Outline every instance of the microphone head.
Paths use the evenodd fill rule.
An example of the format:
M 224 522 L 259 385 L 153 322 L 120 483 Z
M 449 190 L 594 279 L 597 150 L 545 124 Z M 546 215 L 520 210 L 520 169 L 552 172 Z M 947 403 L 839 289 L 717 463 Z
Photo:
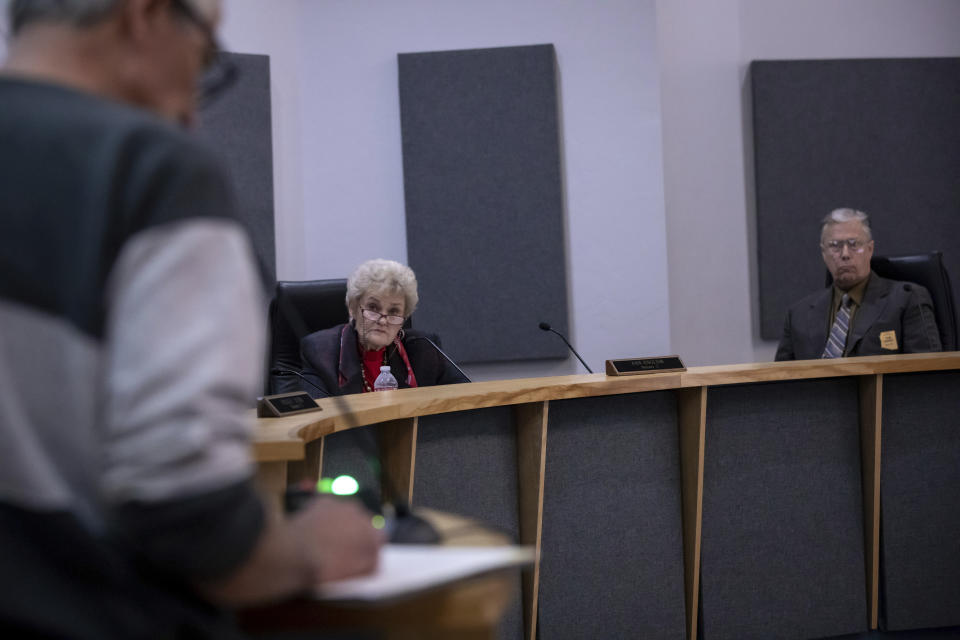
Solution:
M 545 322 L 540 322 L 539 324 L 539 328 L 544 331 L 549 331 L 551 328 L 550 324 Z

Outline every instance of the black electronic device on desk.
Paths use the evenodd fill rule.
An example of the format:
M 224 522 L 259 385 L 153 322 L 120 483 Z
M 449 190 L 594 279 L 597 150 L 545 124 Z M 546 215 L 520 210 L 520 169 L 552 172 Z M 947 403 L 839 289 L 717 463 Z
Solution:
M 322 410 L 308 393 L 302 391 L 271 395 L 258 398 L 257 407 L 257 417 L 280 417 Z
M 606 361 L 606 375 L 611 376 L 639 375 L 653 373 L 678 372 L 687 371 L 685 366 L 678 355 L 644 358 L 615 359 Z

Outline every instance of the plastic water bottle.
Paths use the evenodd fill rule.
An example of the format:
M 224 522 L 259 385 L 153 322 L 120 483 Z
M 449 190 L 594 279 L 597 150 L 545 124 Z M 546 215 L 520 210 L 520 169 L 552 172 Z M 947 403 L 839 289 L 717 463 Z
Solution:
M 386 365 L 380 366 L 380 373 L 374 383 L 374 391 L 386 391 L 398 389 L 398 383 L 395 377 L 392 375 L 390 366 Z

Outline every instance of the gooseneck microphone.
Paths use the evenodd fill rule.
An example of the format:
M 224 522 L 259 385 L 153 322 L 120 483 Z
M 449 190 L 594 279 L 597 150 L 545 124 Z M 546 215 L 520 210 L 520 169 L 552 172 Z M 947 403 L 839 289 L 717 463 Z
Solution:
M 560 337 L 572 353 L 574 354 L 590 374 L 594 373 L 590 367 L 586 363 L 580 355 L 569 342 L 564 335 L 552 328 L 549 323 L 543 322 L 539 322 L 539 328 L 544 331 L 549 331 L 554 333 Z
M 454 367 L 467 382 L 471 382 L 470 378 L 462 370 L 437 344 L 428 337 L 424 335 L 413 336 L 408 334 L 406 339 L 407 341 L 420 340 L 424 340 L 430 344 L 442 357 Z
M 281 376 L 295 376 L 297 377 L 319 391 L 323 394 L 321 397 L 328 397 L 328 392 L 299 372 L 293 370 L 277 368 L 270 369 L 270 375 Z
M 389 540 L 394 543 L 409 544 L 433 544 L 439 542 L 440 536 L 430 523 L 414 513 L 395 486 L 389 473 L 383 472 L 376 444 L 362 437 L 354 416 L 343 397 L 335 395 L 327 395 L 327 391 L 310 380 L 300 372 L 288 369 L 272 368 L 270 374 L 280 376 L 295 376 L 315 388 L 336 404 L 349 425 L 347 431 L 362 451 L 370 468 L 393 497 L 389 504 L 394 512 L 387 525 Z M 293 490 L 295 494 L 289 503 L 297 506 L 315 494 L 314 492 Z M 365 502 L 368 509 L 377 514 L 377 505 Z M 364 430 L 362 435 L 368 435 L 368 431 Z

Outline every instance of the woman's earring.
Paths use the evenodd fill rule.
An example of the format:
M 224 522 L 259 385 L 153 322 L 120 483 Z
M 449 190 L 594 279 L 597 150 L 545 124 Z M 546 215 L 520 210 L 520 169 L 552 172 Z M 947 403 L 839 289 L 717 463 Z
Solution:
M 401 327 L 398 332 L 397 337 L 398 339 L 402 341 L 404 339 L 405 335 L 404 329 Z

